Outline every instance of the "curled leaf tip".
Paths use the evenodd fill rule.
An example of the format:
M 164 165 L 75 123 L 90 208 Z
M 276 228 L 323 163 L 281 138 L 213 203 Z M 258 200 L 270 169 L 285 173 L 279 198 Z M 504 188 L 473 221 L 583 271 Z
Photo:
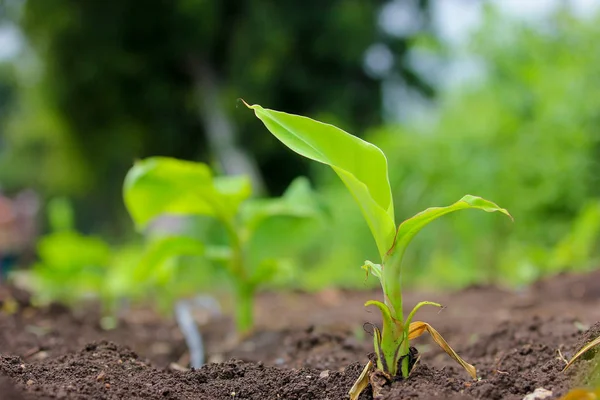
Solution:
M 254 107 L 250 105 L 243 99 L 241 98 L 238 98 L 238 101 L 241 101 L 247 108 L 251 109 Z
M 491 201 L 485 199 L 479 196 L 469 195 L 465 195 L 460 201 L 467 203 L 469 206 L 479 208 L 487 212 L 499 212 L 504 214 L 510 218 L 514 222 L 513 216 L 509 213 L 507 209 L 502 208 L 495 203 Z

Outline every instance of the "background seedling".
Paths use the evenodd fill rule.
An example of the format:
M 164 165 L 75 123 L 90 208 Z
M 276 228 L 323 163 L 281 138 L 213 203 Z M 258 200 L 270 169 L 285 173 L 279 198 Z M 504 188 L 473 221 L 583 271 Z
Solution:
M 474 367 L 461 359 L 436 330 L 425 322 L 412 322 L 417 309 L 427 305 L 442 307 L 437 303 L 425 301 L 417 304 L 404 319 L 401 285 L 401 275 L 402 259 L 408 245 L 417 233 L 429 223 L 446 214 L 463 209 L 478 209 L 488 212 L 500 212 L 510 217 L 510 213 L 491 202 L 479 197 L 467 195 L 450 206 L 430 208 L 401 223 L 396 230 L 393 201 L 388 176 L 387 158 L 379 148 L 334 126 L 316 121 L 306 117 L 265 109 L 258 105 L 247 105 L 266 126 L 270 132 L 289 148 L 302 156 L 330 166 L 341 179 L 358 204 L 375 240 L 381 260 L 379 264 L 367 261 L 363 267 L 379 279 L 383 290 L 384 302 L 372 300 L 364 304 L 376 306 L 381 312 L 383 319 L 383 328 L 374 330 L 374 347 L 376 355 L 375 372 L 384 375 L 387 380 L 399 375 L 406 377 L 410 374 L 410 341 L 428 331 L 433 339 L 475 379 L 476 371 Z M 365 388 L 373 367 L 370 362 L 349 394 L 356 399 Z M 375 395 L 377 385 L 373 384 Z
M 200 218 L 205 231 L 200 237 L 184 233 L 170 233 L 149 239 L 147 250 L 138 270 L 142 274 L 154 270 L 167 259 L 184 254 L 200 256 L 225 270 L 235 293 L 235 320 L 238 333 L 247 333 L 254 325 L 253 310 L 255 292 L 259 286 L 274 279 L 285 267 L 290 253 L 301 247 L 305 237 L 296 227 L 306 221 L 315 221 L 320 214 L 319 206 L 306 179 L 300 178 L 291 183 L 286 192 L 280 198 L 260 199 L 251 199 L 251 184 L 246 176 L 224 176 L 214 177 L 209 167 L 205 164 L 162 157 L 152 157 L 135 163 L 126 176 L 124 186 L 124 198 L 126 206 L 138 229 L 143 232 L 158 216 L 173 215 Z M 268 222 L 277 219 L 285 223 L 276 230 L 264 230 Z M 288 246 L 280 245 L 282 236 L 288 241 Z M 175 272 L 171 269 L 164 272 L 167 276 Z
M 40 238 L 37 244 L 39 260 L 32 267 L 28 275 L 37 302 L 44 304 L 57 301 L 72 307 L 83 300 L 94 298 L 100 299 L 101 309 L 101 326 L 106 329 L 115 327 L 117 322 L 117 313 L 121 307 L 123 299 L 133 297 L 138 282 L 132 281 L 132 271 L 139 255 L 135 250 L 128 247 L 114 249 L 104 240 L 97 236 L 86 236 L 76 231 L 74 213 L 69 200 L 65 198 L 55 198 L 48 203 L 47 212 L 51 232 Z

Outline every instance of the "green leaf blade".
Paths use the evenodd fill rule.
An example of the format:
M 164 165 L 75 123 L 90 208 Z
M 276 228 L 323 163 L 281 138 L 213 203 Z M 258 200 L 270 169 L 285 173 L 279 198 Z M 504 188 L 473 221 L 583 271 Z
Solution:
M 162 265 L 166 261 L 171 258 L 185 255 L 194 256 L 201 256 L 205 255 L 205 248 L 204 243 L 196 239 L 185 236 L 168 236 L 151 241 L 148 245 L 136 268 L 134 275 L 141 282 L 145 277 L 157 274 Z
M 258 105 L 248 105 L 276 138 L 293 151 L 305 157 L 332 167 L 351 193 L 361 210 L 374 237 L 381 257 L 387 252 L 393 244 L 395 233 L 394 211 L 391 190 L 388 177 L 387 159 L 379 148 L 332 125 L 313 120 L 309 118 L 263 108 Z
M 289 186 L 281 197 L 276 198 L 256 199 L 252 199 L 244 203 L 240 210 L 240 215 L 245 227 L 251 233 L 255 231 L 262 223 L 271 218 L 284 217 L 303 219 L 307 219 L 311 218 L 318 219 L 322 217 L 325 213 L 318 201 L 310 186 L 308 179 L 304 177 L 297 177 Z
M 477 209 L 489 212 L 499 212 L 513 219 L 509 212 L 505 209 L 500 207 L 496 204 L 480 197 L 470 195 L 466 195 L 450 206 L 442 207 L 432 207 L 425 210 L 406 220 L 399 226 L 397 234 L 397 240 L 395 250 L 403 252 L 407 246 L 417 233 L 427 225 L 442 216 L 456 211 L 468 209 Z
M 163 214 L 178 215 L 198 215 L 215 217 L 219 219 L 233 218 L 240 204 L 251 194 L 250 181 L 245 177 L 223 177 L 213 178 L 210 168 L 205 164 L 165 157 L 152 157 L 137 162 L 129 171 L 125 179 L 123 192 L 125 204 L 138 229 L 143 229 L 153 219 Z

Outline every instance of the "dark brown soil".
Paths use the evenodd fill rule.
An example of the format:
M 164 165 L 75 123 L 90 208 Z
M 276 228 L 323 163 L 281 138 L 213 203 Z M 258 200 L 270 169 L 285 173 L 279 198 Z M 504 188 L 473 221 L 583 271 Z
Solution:
M 261 295 L 257 305 L 257 332 L 234 346 L 231 340 L 231 323 L 223 318 L 203 324 L 210 364 L 196 370 L 186 370 L 187 357 L 183 338 L 174 323 L 144 310 L 131 311 L 114 331 L 102 331 L 93 312 L 77 315 L 61 307 L 38 309 L 30 305 L 26 294 L 4 288 L 0 295 L 3 311 L 0 315 L 0 399 L 294 399 L 346 399 L 348 391 L 366 363 L 371 349 L 371 337 L 363 328 L 364 322 L 380 323 L 378 312 L 361 306 L 366 300 L 381 297 L 378 292 L 351 292 L 330 290 L 316 294 L 294 293 Z M 575 385 L 584 384 L 598 358 L 590 351 L 566 373 L 562 372 L 565 362 L 577 349 L 600 333 L 600 275 L 599 271 L 584 275 L 564 275 L 540 282 L 525 290 L 514 292 L 491 287 L 475 287 L 456 293 L 407 293 L 405 303 L 409 305 L 421 300 L 437 301 L 449 306 L 440 313 L 435 309 L 423 310 L 417 317 L 432 324 L 463 358 L 477 367 L 480 380 L 474 381 L 427 337 L 414 342 L 422 356 L 410 379 L 395 382 L 384 391 L 383 399 L 522 399 L 539 387 L 553 392 L 552 398 L 558 398 Z M 372 398 L 368 392 L 360 400 Z

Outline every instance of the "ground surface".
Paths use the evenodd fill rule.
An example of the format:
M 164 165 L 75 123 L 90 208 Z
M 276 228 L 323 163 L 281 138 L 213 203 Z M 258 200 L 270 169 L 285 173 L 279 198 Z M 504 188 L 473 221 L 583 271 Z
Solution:
M 139 310 L 128 315 L 115 331 L 102 331 L 93 312 L 77 316 L 60 306 L 41 310 L 29 306 L 26 294 L 4 288 L 0 292 L 4 312 L 0 313 L 0 399 L 302 399 L 328 400 L 343 399 L 362 369 L 371 350 L 371 336 L 362 328 L 365 323 L 380 323 L 376 310 L 362 307 L 365 300 L 379 297 L 379 293 L 328 291 L 313 295 L 298 293 L 261 295 L 257 307 L 258 331 L 234 346 L 230 333 L 231 324 L 223 319 L 203 322 L 210 364 L 198 370 L 184 370 L 188 360 L 183 338 L 173 323 Z M 474 287 L 454 294 L 408 293 L 404 304 L 412 305 L 421 300 L 437 301 L 448 306 L 443 311 L 423 310 L 416 318 L 431 323 L 464 359 L 476 366 L 481 380 L 473 381 L 427 337 L 414 341 L 423 357 L 408 380 L 395 382 L 384 394 L 384 399 L 522 399 L 537 388 L 549 389 L 559 399 L 595 360 L 582 360 L 567 374 L 561 372 L 564 365 L 561 355 L 568 358 L 584 343 L 600 332 L 600 275 L 599 271 L 585 275 L 561 275 L 517 292 L 488 287 Z M 9 295 L 16 300 L 16 305 L 5 302 Z M 360 399 L 371 399 L 370 393 L 364 393 Z

